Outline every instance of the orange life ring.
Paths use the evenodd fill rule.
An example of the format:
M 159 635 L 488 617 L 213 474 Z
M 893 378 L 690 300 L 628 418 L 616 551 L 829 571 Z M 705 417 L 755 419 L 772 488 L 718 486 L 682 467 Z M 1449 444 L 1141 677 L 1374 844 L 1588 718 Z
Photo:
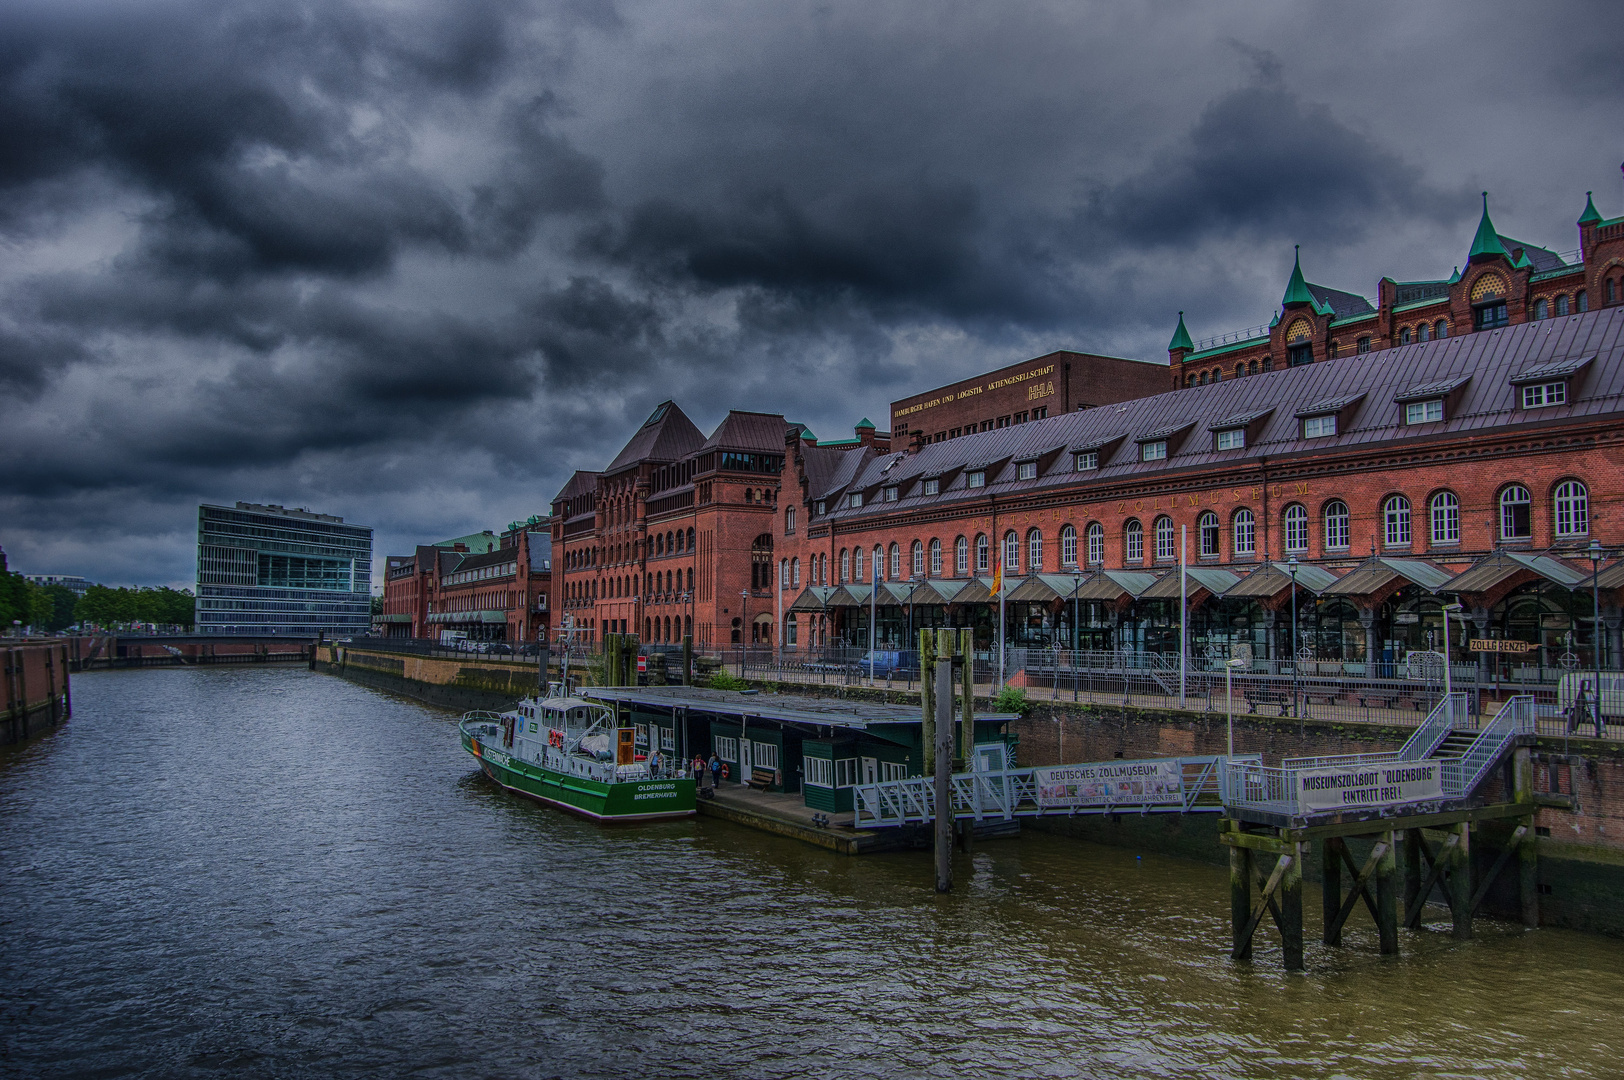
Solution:
M 729 768 L 726 762 L 722 762 L 721 776 L 723 779 L 727 779 L 729 775 Z

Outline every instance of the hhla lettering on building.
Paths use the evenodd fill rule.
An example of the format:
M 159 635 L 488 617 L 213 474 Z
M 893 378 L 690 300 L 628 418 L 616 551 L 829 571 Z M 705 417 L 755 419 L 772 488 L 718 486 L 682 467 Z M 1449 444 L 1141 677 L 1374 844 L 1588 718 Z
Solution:
M 941 405 L 974 397 L 985 392 L 1031 380 L 1041 379 L 1053 373 L 1056 367 L 1052 363 L 1042 368 L 996 380 L 984 385 L 964 388 L 953 394 L 918 403 L 893 411 L 894 420 L 919 413 Z M 1028 401 L 1055 395 L 1054 384 L 1050 381 L 1028 389 Z

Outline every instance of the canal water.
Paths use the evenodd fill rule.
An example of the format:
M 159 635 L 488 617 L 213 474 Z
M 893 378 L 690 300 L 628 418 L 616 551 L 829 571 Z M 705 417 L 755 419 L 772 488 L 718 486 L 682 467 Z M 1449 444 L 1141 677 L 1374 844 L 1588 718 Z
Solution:
M 1444 932 L 1404 933 L 1398 960 L 1379 959 L 1368 919 L 1341 950 L 1311 949 L 1306 976 L 1281 973 L 1277 948 L 1263 948 L 1253 966 L 1227 960 L 1227 872 L 1213 866 L 1037 835 L 981 845 L 950 896 L 934 895 L 928 853 L 848 858 L 712 820 L 605 829 L 514 798 L 487 784 L 457 746 L 452 716 L 307 671 L 217 668 L 94 673 L 74 678 L 75 717 L 61 731 L 0 758 L 0 1074 L 34 1077 L 807 1077 L 1596 1077 L 1624 1075 L 1624 942 L 1554 930 L 1531 932 L 1480 920 L 1475 942 L 1453 943 Z

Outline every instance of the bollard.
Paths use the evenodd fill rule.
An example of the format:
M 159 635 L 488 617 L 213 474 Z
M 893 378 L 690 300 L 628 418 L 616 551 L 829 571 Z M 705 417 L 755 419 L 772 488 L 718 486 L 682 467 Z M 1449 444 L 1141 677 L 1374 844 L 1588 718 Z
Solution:
M 951 721 L 953 678 L 951 658 L 939 658 L 936 662 L 935 678 L 936 718 L 934 776 L 935 798 L 935 837 L 936 891 L 944 894 L 952 889 L 952 836 L 954 819 L 952 808 L 950 775 L 954 726 Z

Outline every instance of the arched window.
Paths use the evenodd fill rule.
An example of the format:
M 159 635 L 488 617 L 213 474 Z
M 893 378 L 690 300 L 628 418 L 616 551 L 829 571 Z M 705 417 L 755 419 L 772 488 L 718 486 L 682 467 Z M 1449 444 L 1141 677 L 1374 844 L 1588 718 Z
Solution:
M 1129 562 L 1142 562 L 1144 557 L 1144 537 L 1142 524 L 1136 520 L 1131 520 L 1126 523 L 1124 531 L 1124 561 Z
M 795 508 L 791 507 L 785 509 L 785 530 L 786 534 L 791 534 L 795 532 L 796 518 L 796 513 Z
M 955 575 L 961 576 L 969 574 L 969 543 L 966 537 L 959 535 L 955 541 Z
M 801 584 L 801 564 L 799 558 L 797 557 L 791 560 L 791 579 L 793 587 L 799 588 Z
M 1077 534 L 1075 528 L 1068 524 L 1063 527 L 1060 534 L 1061 554 L 1061 564 L 1063 568 L 1074 568 L 1077 564 Z
M 1531 495 L 1527 488 L 1517 483 L 1504 488 L 1500 496 L 1500 536 L 1502 540 L 1523 540 L 1532 538 L 1531 513 Z
M 789 588 L 791 579 L 788 559 L 780 559 L 779 577 L 780 589 L 785 589 Z
M 751 546 L 752 572 L 752 589 L 768 589 L 772 587 L 773 567 L 771 560 L 773 549 L 773 539 L 770 533 L 758 534 Z
M 941 539 L 933 538 L 929 545 L 930 557 L 930 576 L 939 577 L 943 571 L 943 553 Z
M 1584 483 L 1571 479 L 1558 486 L 1555 493 L 1555 533 L 1560 539 L 1588 535 L 1588 493 Z
M 978 534 L 975 541 L 976 573 L 983 573 L 990 570 L 990 543 L 986 534 Z
M 1097 522 L 1089 525 L 1085 531 L 1086 547 L 1086 556 L 1089 566 L 1099 566 L 1103 564 L 1105 556 L 1105 531 L 1103 525 Z
M 873 551 L 873 581 L 876 585 L 886 580 L 884 558 L 884 550 L 881 545 L 875 544 Z M 892 544 L 893 553 L 897 550 L 896 545 Z
M 1450 492 L 1440 492 L 1433 497 L 1430 504 L 1430 532 L 1432 544 L 1454 544 L 1460 541 L 1460 507 L 1458 497 Z
M 1567 316 L 1570 312 L 1570 302 L 1569 298 L 1565 293 L 1556 297 L 1556 314 L 1559 316 Z
M 1305 507 L 1300 504 L 1293 503 L 1286 508 L 1283 515 L 1284 537 L 1284 545 L 1287 553 L 1300 553 L 1307 552 L 1309 548 L 1309 536 L 1308 515 Z
M 1199 374 L 1199 385 L 1206 385 L 1208 381 L 1208 373 L 1204 371 Z
M 1417 337 L 1418 341 L 1425 342 L 1429 340 L 1431 335 L 1430 330 L 1430 324 L 1423 322 L 1418 326 Z
M 901 550 L 899 544 L 892 542 L 889 549 L 889 580 L 898 580 L 902 577 L 901 556 Z
M 1324 507 L 1324 547 L 1329 550 L 1342 550 L 1350 547 L 1350 517 L 1347 505 L 1339 500 L 1333 500 Z
M 1385 546 L 1408 546 L 1411 542 L 1411 505 L 1408 499 L 1401 495 L 1393 495 L 1383 503 L 1384 541 Z
M 853 580 L 860 583 L 864 578 L 864 552 L 862 548 L 853 548 Z
M 1197 522 L 1198 542 L 1198 551 L 1201 558 L 1217 558 L 1221 553 L 1220 524 L 1218 516 L 1210 510 L 1200 515 Z
M 1004 535 L 1002 549 L 1002 564 L 1005 575 L 1019 574 L 1019 538 L 1014 530 L 1010 530 Z
M 1547 299 L 1542 297 L 1535 301 L 1533 312 L 1533 319 L 1537 321 L 1545 319 L 1549 316 L 1549 305 Z
M 1256 529 L 1255 518 L 1251 510 L 1243 508 L 1235 512 L 1232 521 L 1232 555 L 1237 556 L 1251 556 L 1256 554 Z
M 1412 330 L 1408 327 L 1404 327 L 1400 333 L 1400 345 L 1406 345 L 1412 342 Z
M 1581 290 L 1576 295 L 1576 310 L 1581 313 L 1589 311 L 1587 291 Z
M 839 557 L 839 562 L 840 582 L 844 583 L 852 580 L 850 576 L 851 565 L 850 558 L 850 551 L 842 548 Z
M 1238 378 L 1243 377 L 1246 373 L 1246 364 L 1243 362 L 1237 364 L 1235 370 L 1235 377 Z
M 1449 324 L 1447 320 L 1439 319 L 1434 327 L 1434 336 L 1439 339 L 1443 339 L 1449 337 Z
M 923 543 L 915 539 L 911 546 L 911 573 L 914 578 L 921 578 L 925 576 L 925 551 Z
M 1043 544 L 1041 531 L 1033 527 L 1027 534 L 1027 557 L 1028 573 L 1039 573 L 1043 568 Z
M 1153 522 L 1153 531 L 1155 546 L 1155 557 L 1157 561 L 1169 561 L 1176 560 L 1178 556 L 1174 524 L 1171 517 L 1163 515 Z
M 663 538 L 658 534 L 656 534 L 654 544 L 655 542 L 655 555 L 664 555 Z

